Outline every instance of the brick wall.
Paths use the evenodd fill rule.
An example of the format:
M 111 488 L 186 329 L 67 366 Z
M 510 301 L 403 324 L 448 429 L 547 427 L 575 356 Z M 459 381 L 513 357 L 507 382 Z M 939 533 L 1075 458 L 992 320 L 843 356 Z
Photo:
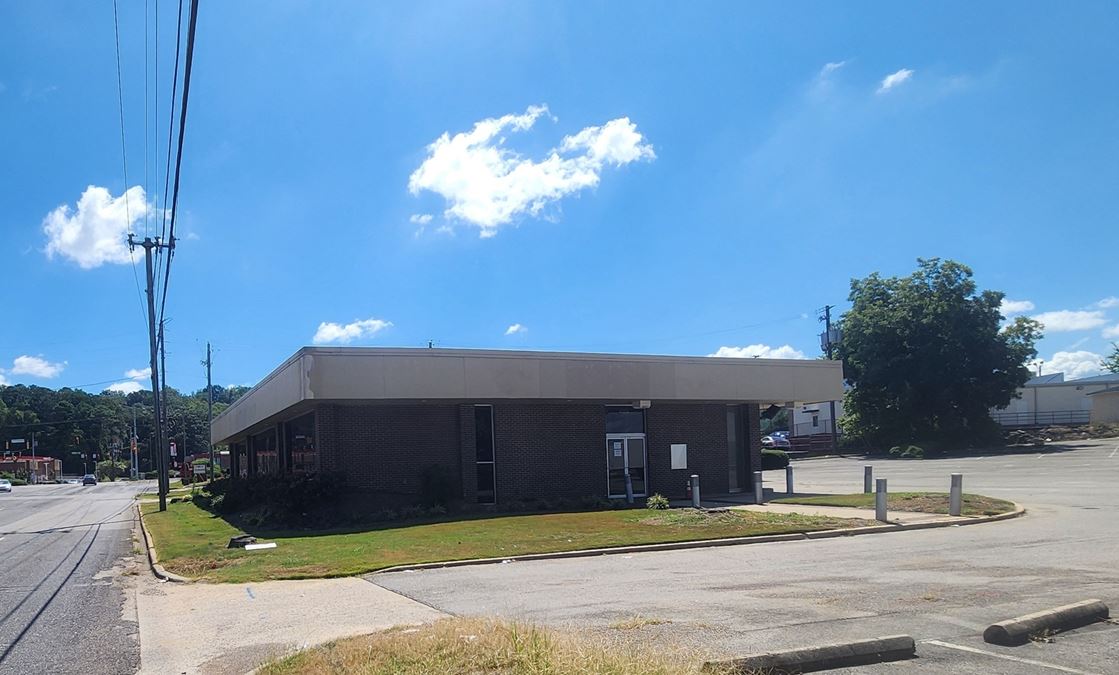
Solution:
M 427 467 L 435 464 L 445 468 L 455 485 L 462 485 L 460 423 L 459 406 L 430 404 L 404 405 L 320 406 L 318 426 L 320 435 L 321 460 L 324 470 L 344 472 L 350 485 L 380 492 L 403 495 L 418 495 L 420 474 Z
M 316 424 L 321 470 L 345 472 L 352 486 L 401 495 L 418 495 L 419 477 L 424 468 L 435 463 L 445 468 L 468 504 L 476 500 L 474 406 L 429 404 L 347 406 L 326 404 L 316 407 Z M 499 403 L 493 405 L 495 439 L 496 483 L 498 503 L 544 498 L 606 496 L 605 405 L 598 404 Z M 730 488 L 725 404 L 668 404 L 655 402 L 646 412 L 648 493 L 660 492 L 671 498 L 682 498 L 688 476 L 698 472 L 705 494 L 726 493 Z M 759 406 L 745 405 L 743 432 L 748 440 L 749 472 L 760 465 Z M 688 469 L 671 470 L 670 444 L 688 444 Z
M 597 404 L 533 404 L 499 403 L 494 405 L 496 484 L 499 503 L 540 498 L 606 496 L 605 407 Z
M 729 491 L 729 463 L 727 429 L 727 406 L 722 404 L 667 404 L 654 401 L 646 413 L 646 434 L 648 446 L 649 494 L 660 493 L 670 498 L 681 499 L 685 496 L 686 485 L 690 475 L 697 473 L 700 477 L 701 492 L 706 494 L 725 493 Z M 687 443 L 687 469 L 671 470 L 670 444 Z

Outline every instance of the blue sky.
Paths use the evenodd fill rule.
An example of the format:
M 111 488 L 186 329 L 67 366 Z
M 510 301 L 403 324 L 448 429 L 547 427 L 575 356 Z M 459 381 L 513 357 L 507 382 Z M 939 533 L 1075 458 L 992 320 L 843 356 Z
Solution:
M 169 383 L 186 390 L 204 386 L 204 344 L 214 342 L 216 383 L 253 384 L 300 346 L 313 343 L 495 348 L 685 354 L 817 355 L 817 308 L 845 304 L 850 279 L 874 272 L 908 274 L 919 256 L 952 258 L 973 266 L 979 286 L 1005 291 L 1019 313 L 1045 317 L 1044 368 L 1086 376 L 1119 333 L 1119 225 L 1119 9 L 1112 3 L 923 3 L 249 3 L 201 3 L 180 199 L 179 244 L 172 271 L 167 312 Z M 160 3 L 159 100 L 145 133 L 145 4 L 121 1 L 120 27 L 129 182 L 123 179 L 111 2 L 81 3 L 5 3 L 0 13 L 0 233 L 6 326 L 0 337 L 0 376 L 5 382 L 128 389 L 147 363 L 145 319 L 121 233 L 158 230 L 174 31 L 172 2 Z

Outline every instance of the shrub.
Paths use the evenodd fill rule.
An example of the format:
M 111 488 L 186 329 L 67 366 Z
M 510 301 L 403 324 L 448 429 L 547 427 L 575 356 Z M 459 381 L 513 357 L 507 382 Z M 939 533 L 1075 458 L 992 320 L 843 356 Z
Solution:
M 427 467 L 421 472 L 419 486 L 421 503 L 425 506 L 446 506 L 455 496 L 454 483 L 444 467 L 437 465 L 432 465 Z
M 241 478 L 235 481 L 229 478 L 218 479 L 206 485 L 203 489 L 209 500 L 211 510 L 224 514 L 237 514 L 251 508 L 255 510 L 252 519 L 260 523 L 292 524 L 304 521 L 315 512 L 335 505 L 342 493 L 343 478 L 336 474 L 284 475 L 260 475 Z
M 656 493 L 647 498 L 646 507 L 653 510 L 664 510 L 669 508 L 669 499 L 658 493 Z
M 790 462 L 788 454 L 782 450 L 770 448 L 763 448 L 761 458 L 761 468 L 763 471 L 768 470 L 779 470 L 788 467 Z
M 889 453 L 891 456 L 903 459 L 924 459 L 924 451 L 921 447 L 913 445 L 903 447 L 901 446 L 895 446 L 889 449 Z

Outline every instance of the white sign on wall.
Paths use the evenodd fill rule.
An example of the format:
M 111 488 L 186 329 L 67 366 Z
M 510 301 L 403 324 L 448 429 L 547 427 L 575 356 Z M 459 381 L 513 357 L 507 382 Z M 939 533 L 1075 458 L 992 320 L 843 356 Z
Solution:
M 671 469 L 687 469 L 687 444 L 670 444 L 671 460 Z

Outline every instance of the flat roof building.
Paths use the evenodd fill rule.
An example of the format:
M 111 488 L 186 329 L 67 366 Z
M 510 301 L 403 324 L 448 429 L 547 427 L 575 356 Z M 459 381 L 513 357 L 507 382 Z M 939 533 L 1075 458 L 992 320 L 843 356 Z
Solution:
M 399 500 L 419 497 L 420 477 L 432 466 L 447 474 L 465 502 L 488 503 L 540 499 L 625 496 L 627 474 L 635 497 L 656 493 L 681 497 L 689 475 L 699 473 L 706 494 L 751 490 L 750 474 L 760 467 L 759 407 L 831 400 L 842 396 L 841 367 L 838 361 L 717 358 L 472 350 L 308 347 L 300 350 L 212 421 L 211 442 L 229 445 L 233 476 L 287 472 L 340 472 L 348 485 Z

